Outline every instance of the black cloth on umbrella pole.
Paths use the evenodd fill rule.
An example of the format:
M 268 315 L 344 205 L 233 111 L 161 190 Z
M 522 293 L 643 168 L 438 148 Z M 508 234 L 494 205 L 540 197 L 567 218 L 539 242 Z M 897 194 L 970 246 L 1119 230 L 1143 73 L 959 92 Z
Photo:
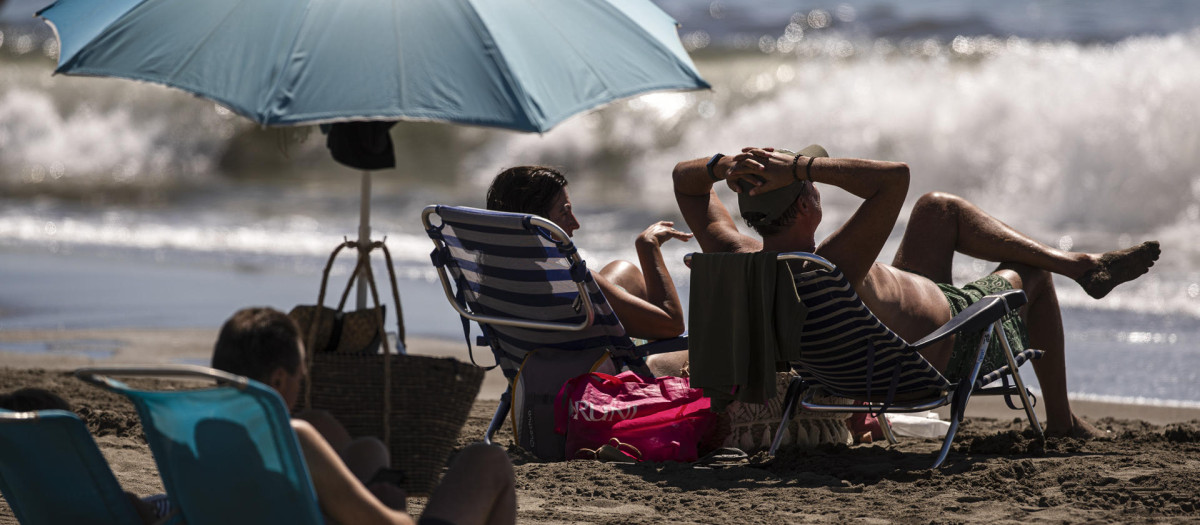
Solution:
M 394 147 L 389 130 L 395 125 L 396 121 L 355 121 L 330 124 L 321 126 L 322 133 L 326 133 L 326 143 L 334 160 L 346 166 L 362 170 L 361 187 L 360 218 L 358 240 L 360 248 L 359 259 L 370 256 L 364 248 L 370 246 L 370 227 L 369 223 L 371 182 L 370 170 L 391 169 L 395 167 Z M 367 286 L 364 276 L 359 276 L 356 299 L 357 309 L 366 309 L 367 295 Z M 369 263 L 365 268 L 370 269 Z

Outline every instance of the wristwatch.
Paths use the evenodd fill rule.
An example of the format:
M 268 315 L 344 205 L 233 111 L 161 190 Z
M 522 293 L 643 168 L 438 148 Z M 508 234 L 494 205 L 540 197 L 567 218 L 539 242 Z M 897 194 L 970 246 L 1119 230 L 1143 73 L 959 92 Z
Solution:
M 706 166 L 708 175 L 712 181 L 717 182 L 721 180 L 721 179 L 717 177 L 714 171 L 716 164 L 725 156 L 721 153 L 715 153 L 708 162 Z

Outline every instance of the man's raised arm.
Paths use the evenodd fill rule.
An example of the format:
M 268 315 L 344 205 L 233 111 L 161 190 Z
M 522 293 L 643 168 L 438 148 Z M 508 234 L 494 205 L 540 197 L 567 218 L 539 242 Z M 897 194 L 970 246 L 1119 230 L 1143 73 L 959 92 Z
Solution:
M 849 280 L 857 286 L 870 270 L 894 227 L 907 193 L 909 182 L 909 167 L 904 163 L 855 159 L 837 159 L 821 158 L 814 161 L 812 172 L 812 181 L 836 186 L 864 200 L 851 217 L 817 247 L 817 253 L 838 264 Z
M 751 252 L 761 250 L 761 242 L 739 232 L 732 216 L 714 191 L 713 184 L 722 180 L 734 162 L 733 156 L 703 158 L 680 162 L 676 166 L 672 175 L 677 203 L 686 223 L 704 252 Z
M 910 169 L 904 163 L 859 159 L 822 157 L 794 159 L 793 155 L 777 152 L 770 148 L 748 148 L 734 158 L 736 162 L 728 177 L 745 180 L 756 185 L 751 194 L 760 194 L 786 185 L 798 178 L 811 178 L 812 182 L 835 186 L 865 200 L 851 217 L 832 234 L 817 246 L 817 253 L 838 265 L 850 281 L 857 286 L 867 275 L 890 234 L 907 193 Z

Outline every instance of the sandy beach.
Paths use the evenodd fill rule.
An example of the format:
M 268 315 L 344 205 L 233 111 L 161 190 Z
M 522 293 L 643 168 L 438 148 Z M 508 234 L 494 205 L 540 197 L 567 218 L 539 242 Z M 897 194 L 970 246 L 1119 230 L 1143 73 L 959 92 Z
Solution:
M 514 446 L 508 430 L 500 431 L 499 442 L 506 445 L 516 468 L 520 523 L 842 523 L 850 521 L 916 523 L 1000 522 L 1123 523 L 1196 522 L 1200 514 L 1200 410 L 1077 402 L 1076 410 L 1089 421 L 1112 431 L 1114 439 L 1088 442 L 1066 439 L 1050 440 L 1043 446 L 1024 432 L 1021 415 L 988 398 L 973 401 L 950 458 L 941 470 L 927 470 L 938 441 L 907 438 L 892 449 L 878 444 L 783 450 L 774 461 L 763 464 L 763 455 L 753 457 L 751 464 L 708 469 L 682 464 L 613 465 L 587 461 L 540 463 Z M 51 349 L 40 353 L 0 352 L 0 392 L 33 385 L 62 393 L 85 420 L 124 488 L 139 495 L 159 493 L 163 489 L 131 405 L 123 399 L 72 378 L 69 369 L 92 364 L 198 362 L 206 360 L 215 330 L 91 330 L 87 331 L 6 331 L 0 334 L 0 346 L 41 341 Z M 489 375 L 458 442 L 463 445 L 480 439 L 504 383 L 500 377 Z M 83 340 L 116 342 L 110 358 L 55 354 L 54 348 L 73 347 L 66 342 Z M 461 357 L 466 348 L 451 341 L 415 339 L 408 344 L 413 353 Z M 5 503 L 0 505 L 0 524 L 17 523 Z M 419 513 L 424 500 L 412 497 L 409 508 Z
M 264 68 L 262 52 L 225 56 L 225 50 L 309 49 L 284 36 L 287 16 L 257 18 L 243 9 L 205 26 L 198 14 L 219 9 L 221 1 L 177 15 L 181 30 L 143 41 L 152 31 L 103 32 L 120 50 L 84 45 L 99 18 L 71 24 L 71 0 L 0 0 L 0 394 L 24 387 L 48 388 L 71 401 L 126 490 L 145 497 L 165 490 L 136 414 L 126 399 L 76 380 L 71 371 L 85 366 L 208 364 L 218 326 L 240 307 L 313 305 L 326 274 L 325 306 L 333 306 L 356 268 L 349 249 L 327 268 L 330 251 L 366 225 L 371 238 L 386 241 L 390 255 L 372 262 L 389 330 L 408 334 L 408 353 L 471 361 L 461 325 L 437 276 L 422 212 L 430 204 L 485 207 L 488 186 L 502 170 L 521 165 L 550 166 L 565 174 L 579 230 L 571 237 L 593 272 L 617 260 L 643 262 L 642 233 L 661 220 L 685 231 L 673 176 L 678 162 L 759 146 L 793 149 L 821 143 L 833 157 L 903 162 L 910 174 L 906 197 L 875 260 L 888 262 L 899 252 L 920 196 L 939 191 L 962 197 L 1032 239 L 1065 252 L 1098 254 L 1157 239 L 1164 250 L 1152 271 L 1096 301 L 1066 274 L 1054 276 L 1053 295 L 1039 284 L 1038 308 L 1057 305 L 1061 318 L 1067 387 L 1075 414 L 1111 434 L 1102 440 L 1036 439 L 1024 414 L 995 398 L 973 398 L 945 466 L 929 470 L 941 440 L 905 438 L 899 443 L 793 447 L 732 465 L 543 463 L 516 446 L 509 425 L 496 436 L 515 466 L 520 524 L 765 523 L 1200 523 L 1200 146 L 1200 2 L 1173 0 L 1069 2 L 948 2 L 944 0 L 801 2 L 651 0 L 662 12 L 662 50 L 633 53 L 641 38 L 594 49 L 610 31 L 559 32 L 584 39 L 563 66 L 548 59 L 561 47 L 538 38 L 527 52 L 506 49 L 549 22 L 498 34 L 481 48 L 512 70 L 461 81 L 450 74 L 475 66 L 465 38 L 420 47 L 421 54 L 455 59 L 386 61 L 389 32 L 371 26 L 413 18 L 356 16 L 352 31 L 319 31 L 342 17 L 322 16 L 308 33 L 322 43 L 283 66 Z M 271 100 L 287 102 L 267 114 L 301 116 L 301 101 L 313 96 L 331 104 L 320 120 L 407 118 L 386 130 L 396 167 L 361 172 L 334 161 L 328 134 L 294 120 L 265 124 L 242 98 L 294 79 L 304 80 Z M 687 55 L 710 89 L 644 93 L 661 70 L 630 72 L 637 89 L 601 81 L 599 65 L 641 64 L 661 54 Z M 821 186 L 817 241 L 860 219 L 867 193 L 850 183 Z M 958 242 L 962 251 L 939 276 L 959 286 L 990 273 L 1001 260 L 1029 262 L 1027 247 L 999 253 Z M 480 441 L 507 382 L 495 369 L 487 373 L 457 445 Z M 157 67 L 138 53 L 138 42 L 154 47 L 151 59 L 178 48 L 175 81 L 83 67 L 120 55 L 125 67 Z M 660 248 L 685 313 L 694 287 L 683 256 L 705 249 L 700 239 L 670 241 Z M 632 2 L 580 2 L 589 12 L 619 12 L 639 26 L 660 18 Z M 524 107 L 564 121 L 533 134 L 493 128 L 532 129 L 501 117 Z M 524 71 L 561 73 L 500 96 L 475 92 Z M 415 115 L 346 103 L 379 88 L 381 103 L 428 100 Z M 390 79 L 388 65 L 431 65 L 437 70 Z M 452 118 L 442 110 L 494 106 L 487 117 Z M 717 184 L 717 195 L 736 218 L 741 214 L 738 196 Z M 525 18 L 496 7 L 478 26 Z M 364 65 L 375 58 L 364 74 L 337 74 L 333 66 Z M 0 497 L 0 525 L 17 523 L 7 501 Z M 330 2 L 328 12 L 357 13 L 354 2 Z M 277 25 L 239 38 L 235 33 L 258 22 Z M 594 100 L 578 107 L 560 102 L 585 93 Z M 204 34 L 217 51 L 183 40 Z M 426 500 L 414 496 L 408 509 L 419 516 Z M 326 62 L 314 58 L 339 49 L 348 54 Z M 489 351 L 477 349 L 479 365 L 494 363 Z M 398 417 L 427 435 L 429 425 Z M 1027 365 L 1024 376 L 1035 391 L 1040 388 Z M 143 14 L 153 1 L 127 3 Z M 301 73 L 259 77 L 264 70 Z M 607 27 L 589 14 L 591 29 Z

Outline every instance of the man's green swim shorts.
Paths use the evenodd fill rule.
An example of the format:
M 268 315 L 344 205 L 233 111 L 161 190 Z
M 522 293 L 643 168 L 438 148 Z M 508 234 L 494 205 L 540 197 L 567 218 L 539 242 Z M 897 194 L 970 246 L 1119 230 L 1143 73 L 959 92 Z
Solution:
M 959 288 L 946 284 L 937 284 L 949 302 L 952 316 L 957 314 L 986 295 L 1014 288 L 1007 280 L 995 274 L 991 274 Z M 957 335 L 949 362 L 943 375 L 953 383 L 968 374 L 981 339 L 981 333 Z M 1002 318 L 1003 332 L 1014 354 L 1027 348 L 1029 343 L 1027 331 L 1024 322 L 1014 311 Z M 986 374 L 1008 363 L 1002 353 L 1004 348 L 995 334 L 989 344 L 979 375 Z

